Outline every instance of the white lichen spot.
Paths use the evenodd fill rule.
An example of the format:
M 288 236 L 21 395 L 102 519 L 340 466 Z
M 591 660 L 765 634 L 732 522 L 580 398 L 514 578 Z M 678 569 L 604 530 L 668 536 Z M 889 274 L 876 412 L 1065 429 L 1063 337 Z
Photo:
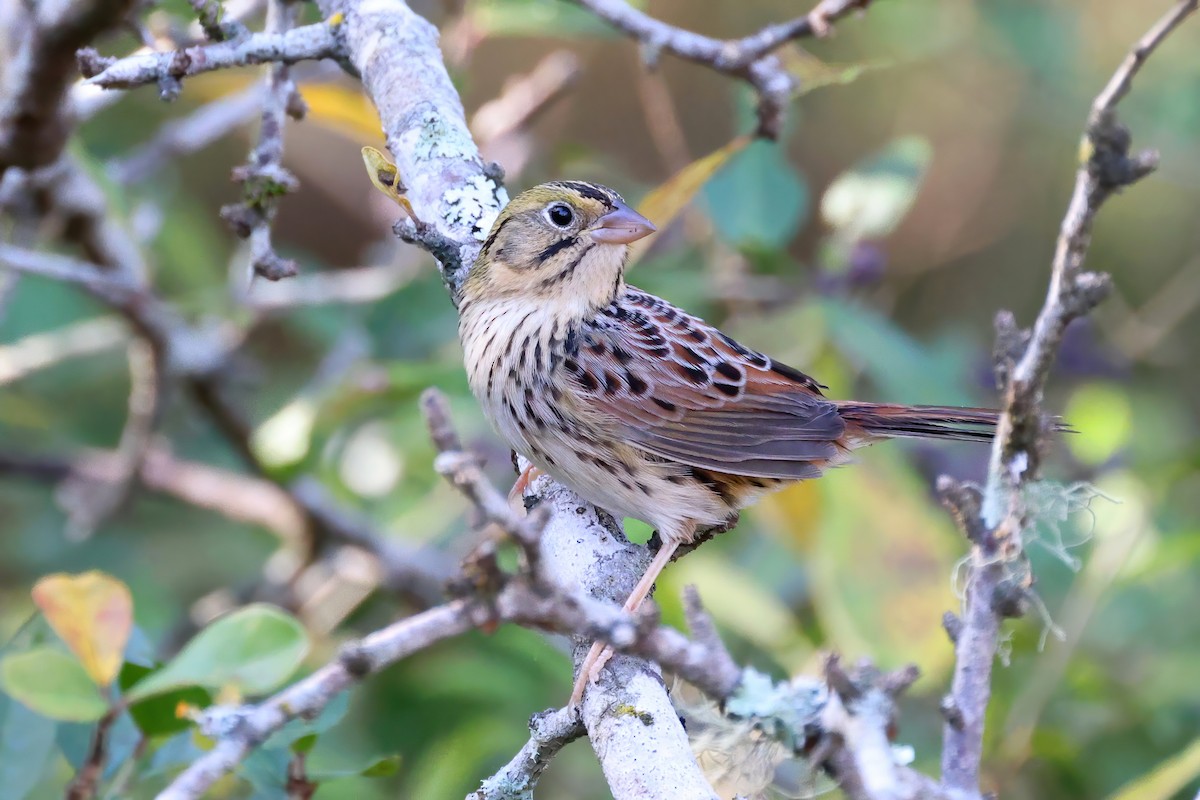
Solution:
M 419 135 L 413 153 L 417 160 L 427 160 L 433 158 L 461 158 L 468 159 L 477 157 L 478 152 L 472 139 L 464 127 L 451 124 L 434 109 L 429 109 L 422 116 Z
M 447 190 L 443 196 L 448 207 L 445 216 L 445 221 L 452 226 L 462 226 L 470 228 L 475 239 L 484 241 L 501 208 L 507 201 L 507 194 L 489 179 L 481 175 L 475 175 L 464 185 Z

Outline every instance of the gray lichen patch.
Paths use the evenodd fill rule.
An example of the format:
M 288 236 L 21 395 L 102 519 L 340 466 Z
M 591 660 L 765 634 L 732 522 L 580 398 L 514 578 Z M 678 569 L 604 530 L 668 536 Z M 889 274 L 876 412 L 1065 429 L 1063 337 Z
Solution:
M 450 123 L 434 109 L 429 107 L 422 115 L 419 126 L 419 135 L 413 151 L 413 156 L 419 160 L 427 160 L 433 158 L 446 158 L 473 159 L 478 158 L 478 151 L 475 144 L 465 126 Z
M 484 241 L 501 208 L 508 200 L 507 194 L 503 188 L 498 186 L 491 180 L 481 175 L 474 175 L 466 184 L 454 187 L 445 192 L 444 197 L 447 209 L 444 220 L 450 225 L 470 228 L 475 239 Z

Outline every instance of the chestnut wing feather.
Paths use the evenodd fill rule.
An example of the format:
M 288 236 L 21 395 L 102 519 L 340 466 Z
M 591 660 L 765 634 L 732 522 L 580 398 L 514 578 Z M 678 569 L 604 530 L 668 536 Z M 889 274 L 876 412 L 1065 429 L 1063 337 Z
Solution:
M 807 376 L 743 346 L 698 319 L 649 294 L 630 288 L 579 331 L 578 351 L 564 363 L 569 373 L 574 373 L 576 394 L 616 424 L 616 436 L 653 455 L 696 467 L 750 477 L 789 479 L 815 478 L 821 462 L 837 455 L 845 424 L 835 404 L 822 397 L 819 385 Z

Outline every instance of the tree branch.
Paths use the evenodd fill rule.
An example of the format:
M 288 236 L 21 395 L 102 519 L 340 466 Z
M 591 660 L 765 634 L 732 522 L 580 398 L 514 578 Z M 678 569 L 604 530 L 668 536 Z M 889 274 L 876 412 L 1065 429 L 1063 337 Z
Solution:
M 0 13 L 0 51 L 5 52 L 5 67 L 0 78 L 0 176 L 10 167 L 34 169 L 48 165 L 57 160 L 73 127 L 65 99 L 75 74 L 77 50 L 120 24 L 132 7 L 132 0 L 65 0 L 58 3 L 6 3 Z
M 1047 297 L 1031 331 L 1020 331 L 1007 311 L 998 315 L 997 377 L 1004 390 L 1004 404 L 991 454 L 987 484 L 983 496 L 944 477 L 939 483 L 939 493 L 973 543 L 962 620 L 949 615 L 947 629 L 955 645 L 956 660 L 951 690 L 943 705 L 945 717 L 941 784 L 958 797 L 978 797 L 985 715 L 990 695 L 990 680 L 1003 618 L 1023 614 L 1031 598 L 1032 577 L 1023 550 L 1024 534 L 1031 521 L 1022 488 L 1037 477 L 1046 429 L 1040 407 L 1044 387 L 1067 324 L 1091 311 L 1109 293 L 1109 276 L 1082 270 L 1094 220 L 1102 204 L 1114 193 L 1147 175 L 1157 166 L 1158 154 L 1148 151 L 1130 155 L 1131 135 L 1116 117 L 1116 105 L 1129 90 L 1133 77 L 1164 38 L 1197 8 L 1197 0 L 1181 0 L 1137 44 L 1096 99 L 1087 120 L 1074 189 L 1057 241 Z
M 234 170 L 233 179 L 242 186 L 243 201 L 222 207 L 221 215 L 238 237 L 250 242 L 249 284 L 256 275 L 272 281 L 294 276 L 299 268 L 294 261 L 280 257 L 275 251 L 272 243 L 271 230 L 279 199 L 299 187 L 296 178 L 283 166 L 284 130 L 288 116 L 300 119 L 304 116 L 305 107 L 290 76 L 290 67 L 286 64 L 277 63 L 270 66 L 264 94 L 258 142 L 245 165 Z M 295 24 L 296 6 L 292 0 L 271 0 L 268 4 L 267 33 L 284 34 Z
M 341 57 L 343 51 L 337 19 L 294 28 L 281 33 L 273 32 L 255 33 L 238 40 L 193 46 L 170 52 L 138 54 L 121 59 L 110 59 L 86 52 L 80 57 L 80 67 L 88 83 L 108 89 L 128 89 L 165 80 L 174 81 L 215 70 L 269 63 L 292 64 L 302 61 Z
M 746 81 L 758 95 L 758 135 L 778 139 L 787 107 L 796 89 L 796 80 L 771 53 L 788 42 L 802 37 L 828 34 L 830 23 L 856 10 L 865 9 L 872 0 L 822 0 L 809 14 L 788 22 L 769 26 L 754 34 L 740 39 L 720 40 L 678 28 L 653 18 L 621 0 L 574 0 L 579 4 L 614 27 L 638 41 L 645 49 L 647 62 L 654 64 L 660 52 L 667 52 L 680 58 L 705 65 L 717 71 Z

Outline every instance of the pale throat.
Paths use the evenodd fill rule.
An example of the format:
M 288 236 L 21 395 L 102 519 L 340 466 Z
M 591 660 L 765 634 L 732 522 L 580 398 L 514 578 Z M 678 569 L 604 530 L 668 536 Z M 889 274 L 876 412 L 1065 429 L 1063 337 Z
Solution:
M 628 251 L 627 245 L 593 243 L 584 254 L 578 265 L 565 280 L 550 289 L 559 319 L 566 323 L 574 322 L 591 317 L 598 311 L 610 305 L 624 289 L 623 273 Z

